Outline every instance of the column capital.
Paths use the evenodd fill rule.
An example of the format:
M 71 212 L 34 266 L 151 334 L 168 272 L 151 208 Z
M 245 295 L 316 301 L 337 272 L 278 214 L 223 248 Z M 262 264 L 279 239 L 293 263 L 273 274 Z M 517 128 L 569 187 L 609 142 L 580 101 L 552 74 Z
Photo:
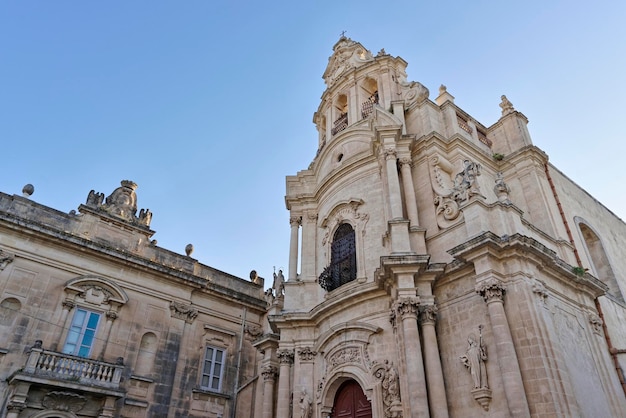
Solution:
M 310 349 L 312 348 L 308 347 L 304 347 L 298 351 L 299 358 L 301 362 L 312 362 L 317 354 L 317 352 Z
M 289 221 L 291 226 L 292 227 L 296 226 L 297 227 L 301 225 L 302 221 L 302 216 L 291 216 Z
M 277 351 L 277 356 L 281 365 L 285 364 L 289 365 L 293 363 L 294 359 L 294 350 L 286 349 L 281 349 Z
M 411 158 L 409 157 L 403 157 L 399 159 L 399 161 L 400 167 L 404 167 L 405 165 L 411 167 L 411 166 L 413 162 Z
M 495 278 L 491 278 L 477 283 L 475 288 L 476 292 L 482 296 L 485 302 L 489 303 L 495 301 L 499 301 L 503 302 L 504 296 L 506 289 L 503 283 Z
M 396 301 L 394 305 L 394 310 L 398 312 L 403 319 L 409 316 L 416 316 L 418 312 L 419 306 L 419 298 L 415 297 L 406 297 L 408 298 L 403 298 Z
M 266 365 L 268 366 L 263 367 L 261 373 L 265 381 L 274 381 L 278 375 L 278 371 L 276 367 L 271 365 Z
M 71 311 L 75 306 L 75 302 L 69 299 L 65 299 L 62 303 L 63 308 L 69 310 L 67 311 Z
M 419 311 L 419 320 L 420 324 L 434 325 L 436 321 L 436 317 L 437 315 L 438 309 L 436 305 L 426 305 L 424 306 L 420 306 Z
M 313 223 L 317 222 L 318 218 L 318 214 L 316 212 L 310 211 L 308 213 L 307 211 L 302 219 L 302 220 L 307 222 L 308 223 Z
M 105 315 L 106 315 L 107 319 L 111 321 L 111 322 L 115 320 L 118 316 L 117 312 L 113 311 L 107 311 Z
M 382 151 L 383 157 L 384 155 L 385 160 L 389 160 L 393 159 L 393 160 L 397 159 L 397 153 L 395 149 L 384 148 Z
M 26 409 L 27 405 L 25 402 L 10 400 L 5 408 L 9 411 L 15 411 L 19 413 L 25 409 Z

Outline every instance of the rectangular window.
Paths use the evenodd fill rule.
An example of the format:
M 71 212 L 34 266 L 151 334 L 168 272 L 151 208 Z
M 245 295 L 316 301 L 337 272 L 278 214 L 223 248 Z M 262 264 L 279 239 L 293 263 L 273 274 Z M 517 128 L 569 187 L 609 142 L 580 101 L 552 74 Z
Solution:
M 223 372 L 224 350 L 213 347 L 207 346 L 206 349 L 202 367 L 201 388 L 217 392 L 221 391 L 222 379 Z
M 72 321 L 62 353 L 75 355 L 83 357 L 88 357 L 90 353 L 95 340 L 96 331 L 101 315 L 98 313 L 79 308 L 77 308 Z

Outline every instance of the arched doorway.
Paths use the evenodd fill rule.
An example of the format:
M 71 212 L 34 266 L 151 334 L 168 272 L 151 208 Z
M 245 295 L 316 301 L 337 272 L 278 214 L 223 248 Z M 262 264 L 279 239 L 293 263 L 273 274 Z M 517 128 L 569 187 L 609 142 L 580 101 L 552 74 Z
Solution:
M 332 418 L 372 418 L 372 409 L 371 404 L 367 399 L 360 385 L 355 380 L 348 380 L 340 386 L 335 396 Z

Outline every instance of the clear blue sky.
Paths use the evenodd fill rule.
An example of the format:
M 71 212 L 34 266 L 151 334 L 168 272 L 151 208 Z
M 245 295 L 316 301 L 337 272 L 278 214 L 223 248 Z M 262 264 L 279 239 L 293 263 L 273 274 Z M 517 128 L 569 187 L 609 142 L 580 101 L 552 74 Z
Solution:
M 66 212 L 78 208 L 92 188 L 108 195 L 126 178 L 138 183 L 138 206 L 153 211 L 152 228 L 159 245 L 182 254 L 187 243 L 195 244 L 194 257 L 201 262 L 244 278 L 253 269 L 270 279 L 273 266 L 287 268 L 289 227 L 284 201 L 285 177 L 307 167 L 315 154 L 318 138 L 311 120 L 325 86 L 321 78 L 341 30 L 376 54 L 381 48 L 408 61 L 408 78 L 423 83 L 435 98 L 440 84 L 445 84 L 457 104 L 488 127 L 499 118 L 502 93 L 530 120 L 529 128 L 535 145 L 545 150 L 557 167 L 624 219 L 626 212 L 624 161 L 626 146 L 624 141 L 626 81 L 626 3 L 614 1 L 430 1 L 166 1 L 29 1 L 5 0 L 0 2 L 0 191 L 19 194 L 26 183 L 35 185 L 33 200 Z

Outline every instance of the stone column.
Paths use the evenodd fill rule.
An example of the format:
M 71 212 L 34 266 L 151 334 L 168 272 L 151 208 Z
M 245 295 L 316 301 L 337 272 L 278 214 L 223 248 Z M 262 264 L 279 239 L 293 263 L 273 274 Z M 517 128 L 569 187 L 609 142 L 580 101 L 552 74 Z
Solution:
M 394 149 L 385 148 L 383 151 L 386 163 L 386 170 L 388 185 L 389 201 L 391 212 L 391 219 L 403 219 L 402 210 L 401 194 L 397 169 L 397 159 L 396 150 Z
M 407 297 L 397 301 L 395 307 L 401 318 L 404 338 L 404 351 L 406 367 L 406 380 L 408 384 L 409 394 L 402 393 L 401 396 L 406 407 L 405 411 L 409 413 L 405 418 L 429 418 L 429 412 L 428 401 L 419 333 L 417 325 L 417 316 L 419 304 L 419 299 Z
M 400 159 L 400 164 L 405 200 L 406 202 L 407 214 L 411 224 L 410 225 L 414 227 L 419 225 L 416 197 L 412 177 L 411 168 L 412 158 L 405 157 Z
M 300 394 L 304 391 L 311 396 L 315 393 L 314 378 L 314 365 L 317 352 L 312 350 L 310 347 L 303 347 L 297 351 L 298 355 L 297 369 L 298 375 L 298 380 L 294 380 L 294 389 L 293 387 L 294 397 L 298 394 Z M 313 417 L 317 416 L 315 412 L 316 402 L 313 401 L 311 406 L 313 411 Z M 295 399 L 294 401 L 294 410 L 295 408 Z M 294 418 L 298 415 L 294 414 Z
M 298 238 L 298 231 L 302 220 L 302 216 L 292 216 L 290 219 L 291 231 L 290 242 L 289 265 L 289 273 L 288 280 L 295 280 L 297 276 L 298 252 L 299 245 Z
M 302 235 L 301 264 L 301 279 L 305 280 L 310 279 L 314 280 L 316 277 L 315 267 L 316 251 L 316 240 L 317 214 L 313 212 L 308 212 L 303 216 L 302 223 Z
M 101 361 L 103 361 L 110 335 L 112 327 L 113 322 L 117 317 L 117 313 L 114 311 L 106 311 L 106 320 L 104 334 L 104 338 L 98 359 Z
M 62 302 L 62 308 L 63 306 L 61 317 L 59 323 L 61 329 L 69 329 L 69 324 L 67 324 L 69 313 L 75 306 L 75 304 L 71 299 L 67 299 Z M 59 351 L 59 346 L 61 343 L 61 338 L 63 333 L 57 333 L 56 339 L 53 343 L 51 347 L 52 351 Z
M 278 395 L 276 411 L 276 418 L 290 418 L 290 397 L 291 383 L 290 379 L 291 373 L 291 366 L 294 360 L 294 350 L 278 350 L 277 355 L 280 364 L 279 375 Z
M 7 413 L 6 418 L 18 418 L 20 414 L 27 406 L 26 401 L 30 387 L 31 383 L 29 382 L 19 382 L 11 395 L 7 404 L 6 405 Z
M 262 374 L 264 383 L 263 398 L 263 405 L 262 418 L 274 418 L 273 411 L 273 402 L 274 386 L 277 373 L 277 368 L 271 365 L 266 365 L 262 370 Z
M 476 288 L 476 292 L 482 296 L 487 304 L 492 330 L 498 356 L 498 363 L 500 367 L 504 389 L 510 412 L 512 417 L 530 417 L 530 414 L 520 369 L 505 311 L 503 298 L 505 293 L 505 287 L 499 280 L 491 278 L 477 283 Z
M 442 368 L 440 359 L 437 339 L 435 325 L 437 309 L 435 305 L 429 305 L 427 306 L 422 306 L 420 310 L 419 320 L 421 325 L 424 345 L 424 356 L 426 373 L 432 418 L 448 418 L 448 407 Z

